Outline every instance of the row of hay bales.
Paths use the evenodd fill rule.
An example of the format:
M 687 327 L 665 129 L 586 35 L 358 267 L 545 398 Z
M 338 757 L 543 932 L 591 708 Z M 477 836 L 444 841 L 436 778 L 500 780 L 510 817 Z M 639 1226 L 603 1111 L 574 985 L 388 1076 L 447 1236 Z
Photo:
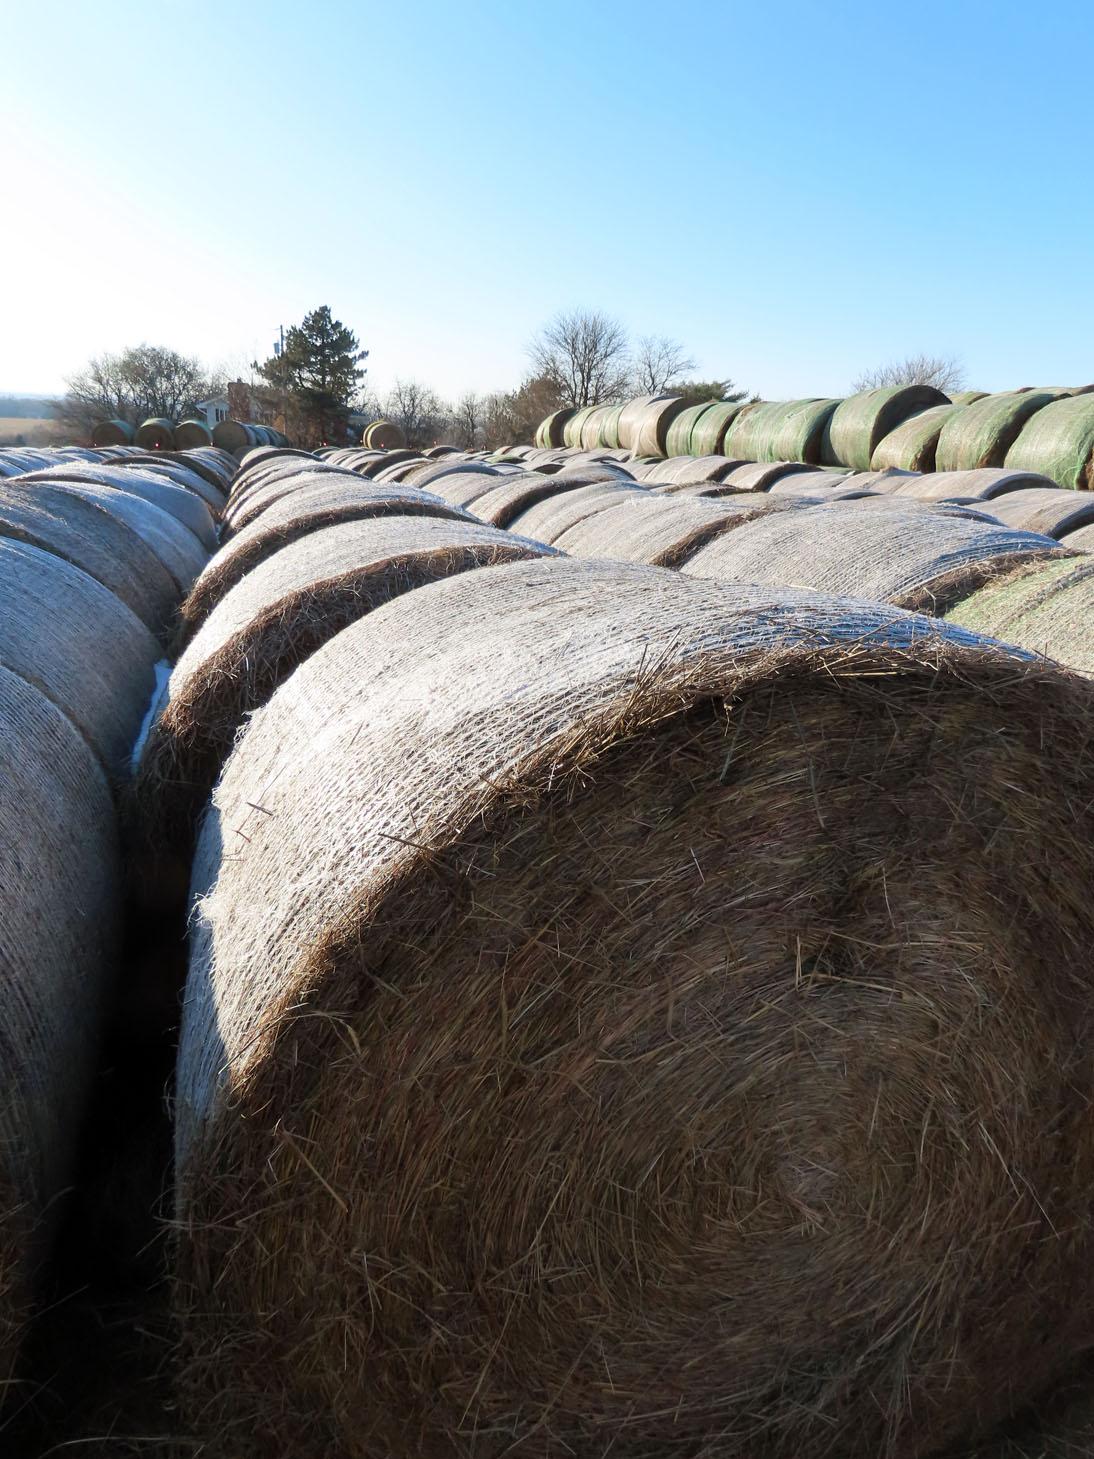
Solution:
M 183 605 L 176 661 L 144 742 L 133 795 L 151 871 L 169 889 L 191 862 L 191 948 L 178 1061 L 175 1300 L 185 1362 L 180 1397 L 186 1439 L 214 1456 L 448 1454 L 704 1455 L 756 1459 L 926 1455 L 975 1439 L 1047 1387 L 1090 1342 L 1094 977 L 1092 685 L 1064 668 L 897 604 L 966 602 L 994 573 L 1075 563 L 1065 544 L 966 506 L 915 498 L 907 475 L 798 497 L 773 489 L 795 469 L 722 492 L 738 467 L 690 481 L 642 481 L 609 453 L 524 448 L 504 453 L 253 452 L 236 476 L 215 555 Z M 855 556 L 855 595 L 693 567 L 702 554 L 786 522 Z M 1004 475 L 957 483 L 989 509 Z
M 871 390 L 843 399 L 809 399 L 786 402 L 708 402 L 690 406 L 670 394 L 644 397 L 621 406 L 597 406 L 557 412 L 539 426 L 534 443 L 539 448 L 624 449 L 636 456 L 719 455 L 750 462 L 787 460 L 859 470 L 899 469 L 921 471 L 944 471 L 1010 467 L 1044 474 L 1061 487 L 1086 490 L 1094 486 L 1094 387 L 1030 389 L 988 395 L 972 392 L 951 398 L 930 386 L 907 386 Z
M 121 941 L 122 872 L 117 806 L 131 778 L 131 757 L 174 626 L 174 614 L 208 557 L 233 470 L 230 459 L 212 449 L 149 461 L 137 452 L 0 451 L 0 888 L 0 1397 L 21 1393 L 20 1350 L 29 1318 L 42 1295 L 39 1277 L 60 1219 L 98 1052 L 98 1037 L 115 994 Z
M 151 418 L 136 427 L 124 420 L 113 419 L 96 423 L 91 434 L 91 444 L 94 448 L 133 445 L 146 450 L 186 450 L 215 445 L 238 458 L 247 451 L 259 446 L 284 446 L 288 444 L 287 436 L 272 427 L 242 422 L 229 418 L 217 423 L 211 430 L 203 420 L 190 418 L 175 422 L 165 418 Z

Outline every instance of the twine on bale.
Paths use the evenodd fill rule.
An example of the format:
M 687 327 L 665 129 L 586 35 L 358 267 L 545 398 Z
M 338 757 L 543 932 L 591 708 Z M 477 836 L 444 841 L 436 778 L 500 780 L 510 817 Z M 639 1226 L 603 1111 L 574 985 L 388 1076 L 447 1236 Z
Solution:
M 907 420 L 928 409 L 948 405 L 950 400 L 943 392 L 928 385 L 908 385 L 881 388 L 858 393 L 840 402 L 825 426 L 821 457 L 827 464 L 850 467 L 862 471 L 870 470 L 874 453 L 880 443 Z
M 186 1411 L 208 1431 L 211 1456 L 613 1454 L 805 1459 L 925 1455 L 1039 1388 L 1090 1335 L 1091 1029 L 1092 686 L 965 634 L 875 605 L 707 585 L 668 572 L 559 560 L 476 571 L 399 598 L 328 642 L 253 717 L 224 773 L 202 836 L 178 1089 L 178 1305 L 186 1333 Z
M 1023 428 L 1007 454 L 1005 463 L 1008 467 L 1037 471 L 1049 477 L 1065 489 L 1094 489 L 1094 396 L 1085 393 L 1056 400 L 1037 411 Z
M 507 528 L 520 516 L 536 504 L 578 489 L 582 486 L 620 479 L 615 473 L 593 469 L 554 476 L 543 476 L 534 471 L 523 472 L 509 480 L 492 486 L 484 494 L 474 497 L 470 510 L 477 519 L 500 528 Z
M 1029 390 L 989 395 L 964 405 L 943 423 L 936 448 L 936 469 L 943 472 L 1003 466 L 1008 452 L 1028 420 L 1057 397 L 1055 392 Z
M 217 544 L 216 528 L 209 508 L 199 497 L 159 475 L 140 467 L 115 465 L 99 466 L 81 463 L 56 466 L 19 477 L 16 482 L 20 486 L 28 486 L 37 481 L 78 483 L 108 487 L 145 500 L 174 517 L 191 532 L 203 549 L 210 552 Z
M 767 498 L 749 496 L 732 502 L 723 500 L 665 498 L 651 493 L 645 496 L 632 495 L 618 504 L 607 506 L 554 537 L 554 545 L 562 552 L 585 558 L 602 558 L 667 567 L 679 567 L 707 543 L 739 524 L 778 509 L 779 504 Z
M 827 503 L 823 511 L 789 512 L 753 520 L 695 553 L 681 568 L 687 574 L 726 581 L 802 587 L 939 613 L 1006 568 L 1033 561 L 1070 555 L 1060 544 L 1042 536 L 964 517 L 922 512 L 862 512 L 857 503 Z
M 809 467 L 805 463 L 789 461 L 778 461 L 774 462 L 753 462 L 736 467 L 722 478 L 721 486 L 730 492 L 749 491 L 768 491 L 773 483 L 789 475 L 808 471 Z
M 1001 468 L 982 468 L 969 470 L 937 471 L 903 478 L 895 477 L 875 481 L 873 490 L 925 500 L 974 500 L 987 501 L 1010 492 L 1032 488 L 1051 489 L 1054 483 L 1039 474 Z
M 518 514 L 509 525 L 510 530 L 532 540 L 554 546 L 560 536 L 575 525 L 599 511 L 632 497 L 644 497 L 648 495 L 646 489 L 632 483 L 606 481 L 593 483 L 545 498 Z
M 1084 556 L 1070 556 L 1061 561 L 1027 563 L 1014 571 L 996 576 L 974 593 L 965 597 L 946 615 L 949 620 L 973 630 L 995 636 L 1066 665 L 1086 675 L 1094 675 L 1094 560 Z M 1067 549 L 1071 544 L 1067 540 L 1059 545 Z
M 1058 539 L 1086 523 L 1094 522 L 1094 493 L 1076 490 L 1045 488 L 1025 488 L 1002 495 L 991 501 L 990 512 L 1005 524 L 1040 532 Z
M 275 503 L 302 490 L 324 483 L 334 475 L 349 484 L 359 480 L 354 473 L 338 467 L 317 463 L 313 466 L 306 466 L 302 463 L 292 461 L 268 466 L 255 472 L 239 490 L 235 491 L 225 512 L 221 535 L 221 542 L 229 540 L 238 530 L 252 522 Z

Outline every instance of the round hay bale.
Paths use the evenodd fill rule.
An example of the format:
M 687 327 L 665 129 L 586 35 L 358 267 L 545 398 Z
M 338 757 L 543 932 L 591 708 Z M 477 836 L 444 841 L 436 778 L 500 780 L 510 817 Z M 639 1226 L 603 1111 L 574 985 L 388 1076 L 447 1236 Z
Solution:
M 1040 535 L 1006 528 L 1000 524 L 935 513 L 863 512 L 853 503 L 831 503 L 824 512 L 786 512 L 750 522 L 737 531 L 717 539 L 691 557 L 682 570 L 689 574 L 734 582 L 786 585 L 881 602 L 938 614 L 1000 572 L 1026 562 L 1067 555 L 1060 545 Z
M 144 421 L 137 429 L 134 436 L 134 441 L 137 446 L 151 450 L 164 449 L 173 450 L 175 446 L 173 423 L 165 418 L 151 418 Z
M 815 505 L 826 508 L 834 501 L 838 503 L 848 502 L 859 510 L 904 513 L 914 512 L 937 513 L 988 523 L 998 523 L 999 519 L 987 510 L 949 500 L 945 501 L 922 500 L 913 498 L 863 492 L 839 495 L 832 499 L 818 500 Z
M 993 636 L 1066 665 L 1088 676 L 1094 675 L 1094 561 L 1084 555 L 1056 561 L 1027 563 L 1010 573 L 996 577 L 952 607 L 946 616 L 949 621 Z
M 541 425 L 537 434 L 537 445 L 546 448 L 552 447 L 559 448 L 566 444 L 564 433 L 565 426 L 575 413 L 574 407 L 565 407 L 549 415 Z
M 325 482 L 333 477 L 341 480 L 350 488 L 360 479 L 355 474 L 335 467 L 317 465 L 297 470 L 272 468 L 261 476 L 256 476 L 233 499 L 226 513 L 221 535 L 222 545 L 244 527 L 259 517 L 277 502 L 298 492 Z
M 936 450 L 936 469 L 941 472 L 976 469 L 986 467 L 1002 468 L 1009 451 L 1028 420 L 1057 397 L 1050 391 L 1026 391 L 994 394 L 964 405 L 943 423 Z
M 620 405 L 608 407 L 601 421 L 598 446 L 607 450 L 614 451 L 621 450 L 619 438 L 619 424 L 624 407 Z
M 613 411 L 613 407 L 608 405 L 594 407 L 585 417 L 582 423 L 579 444 L 584 450 L 596 450 L 604 444 L 601 439 L 601 428 L 606 422 L 608 415 Z
M 470 509 L 476 501 L 500 485 L 509 483 L 513 478 L 501 475 L 489 468 L 475 469 L 471 468 L 432 481 L 430 487 L 431 492 L 454 508 Z M 521 477 L 526 473 L 518 473 Z
M 187 419 L 180 422 L 174 430 L 174 442 L 177 450 L 184 450 L 212 444 L 212 433 L 205 422 L 197 419 Z
M 116 822 L 109 786 L 87 743 L 57 705 L 17 675 L 0 666 L 0 738 L 4 768 L 0 781 L 0 865 L 3 869 L 4 912 L 0 922 L 0 1048 L 4 1050 L 0 1118 L 0 1391 L 10 1392 L 22 1329 L 34 1300 L 38 1270 L 47 1252 L 59 1196 L 73 1177 L 76 1137 L 86 1113 L 102 1021 L 110 998 L 118 941 L 120 874 Z
M 587 474 L 579 474 L 572 479 L 541 475 L 533 472 L 527 472 L 514 479 L 493 486 L 480 496 L 474 498 L 470 508 L 476 518 L 497 528 L 508 528 L 517 517 L 538 503 L 603 479 L 595 476 L 590 479 Z
M 691 455 L 698 457 L 716 456 L 724 453 L 729 457 L 732 453 L 724 450 L 725 438 L 732 423 L 756 408 L 759 402 L 742 401 L 719 401 L 706 409 L 692 430 L 689 449 Z
M 128 757 L 155 684 L 153 667 L 162 654 L 154 635 L 129 608 L 91 576 L 51 553 L 21 541 L 0 538 L 0 578 L 4 585 L 4 612 L 0 616 L 0 665 L 30 681 L 64 712 L 82 734 L 109 774 L 120 780 L 128 773 Z
M 687 407 L 680 412 L 670 424 L 666 437 L 665 450 L 669 458 L 691 456 L 691 439 L 693 429 L 704 413 L 713 408 L 716 402 L 705 401 Z
M 206 474 L 197 462 L 187 460 L 182 453 L 171 453 L 163 452 L 156 456 L 139 456 L 125 459 L 115 465 L 127 471 L 139 466 L 148 473 L 190 492 L 205 504 L 214 522 L 219 518 L 226 505 L 226 493 L 218 481 L 208 479 L 211 473 Z
M 693 460 L 690 456 L 677 456 L 660 459 L 649 465 L 641 468 L 641 479 L 652 485 L 670 482 L 675 479 L 675 474 L 686 465 L 690 465 Z
M 550 550 L 480 523 L 432 518 L 392 516 L 341 523 L 313 532 L 272 554 L 219 600 L 174 667 L 157 717 L 145 743 L 132 794 L 144 854 L 173 864 L 164 874 L 173 885 L 187 877 L 197 822 L 243 723 L 303 661 L 338 632 L 396 596 L 442 578 L 485 566 L 546 555 Z
M 1094 524 L 1068 530 L 1060 539 L 1063 544 L 1074 550 L 1094 553 Z
M 572 481 L 581 478 L 586 482 L 598 480 L 633 482 L 635 478 L 630 469 L 616 461 L 608 459 L 594 461 L 582 460 L 564 464 L 556 474 L 557 478 L 562 481 Z
M 745 588 L 738 593 L 647 568 L 559 560 L 484 569 L 404 595 L 327 642 L 252 719 L 225 770 L 201 838 L 177 1097 L 179 1280 L 187 1412 L 233 1458 L 501 1453 L 819 1459 L 855 1459 L 931 1453 L 1038 1389 L 1091 1336 L 1092 1030 L 1092 685 L 936 623 L 874 605 Z
M 595 405 L 575 409 L 563 425 L 563 440 L 566 447 L 581 448 L 584 423 L 595 410 L 600 408 Z
M 423 458 L 418 454 L 413 459 L 398 461 L 392 464 L 386 464 L 376 471 L 363 471 L 359 473 L 367 479 L 386 484 L 397 484 L 401 482 L 423 464 Z
M 830 417 L 824 433 L 822 457 L 826 463 L 866 471 L 871 468 L 874 452 L 884 439 L 907 420 L 926 410 L 949 404 L 948 396 L 928 385 L 907 385 L 881 388 L 858 393 L 840 402 Z
M 367 457 L 361 454 L 351 469 L 361 475 L 373 478 L 383 471 L 402 463 L 421 463 L 424 459 L 418 451 L 408 448 L 387 451 L 376 457 Z
M 790 461 L 754 462 L 736 467 L 724 476 L 720 484 L 728 494 L 745 491 L 768 491 L 773 484 L 786 476 L 808 472 L 809 468 L 806 463 Z
M 180 624 L 177 645 L 180 650 L 224 595 L 270 555 L 311 532 L 342 522 L 390 515 L 434 517 L 469 521 L 471 517 L 429 492 L 372 482 L 353 481 L 339 475 L 299 490 L 271 505 L 262 515 L 244 527 L 214 555 L 179 610 Z
M 632 435 L 632 449 L 636 455 L 666 456 L 667 433 L 673 421 L 686 407 L 686 401 L 680 397 L 669 396 L 652 403 L 645 408 Z
M 1054 482 L 1035 473 L 999 468 L 982 468 L 977 470 L 957 471 L 938 471 L 891 481 L 877 480 L 874 489 L 888 492 L 895 495 L 937 500 L 951 499 L 974 500 L 990 500 L 1008 493 L 1024 489 L 1054 489 Z
M 0 537 L 23 541 L 63 559 L 95 579 L 122 601 L 159 638 L 165 637 L 179 599 L 180 588 L 154 549 L 119 517 L 70 488 L 40 483 L 33 491 L 0 486 Z
M 370 423 L 364 430 L 362 443 L 366 448 L 388 450 L 406 447 L 405 434 L 399 425 L 386 419 L 382 419 Z
M 94 447 L 132 444 L 134 436 L 134 427 L 125 420 L 113 419 L 97 423 L 93 428 L 91 434 L 91 442 Z
M 1094 491 L 1086 491 L 1046 488 L 1026 488 L 1004 494 L 992 501 L 990 509 L 992 515 L 1005 524 L 1060 539 L 1076 528 L 1094 521 Z
M 216 528 L 211 514 L 205 503 L 193 493 L 144 468 L 114 464 L 103 466 L 75 463 L 26 474 L 18 480 L 20 486 L 29 486 L 38 481 L 50 483 L 67 482 L 105 486 L 147 501 L 174 517 L 192 534 L 203 548 L 209 551 L 214 549 L 217 541 Z
M 816 471 L 806 470 L 805 471 L 784 475 L 772 482 L 768 490 L 772 494 L 811 495 L 830 495 L 837 492 L 841 494 L 849 474 L 820 470 Z
M 962 408 L 951 404 L 933 407 L 914 415 L 893 430 L 878 443 L 871 458 L 871 467 L 875 470 L 898 469 L 919 472 L 929 472 L 935 469 L 938 440 L 944 425 Z
M 948 392 L 949 399 L 953 405 L 965 405 L 986 398 L 988 392 L 984 392 L 973 390 Z
M 671 469 L 671 473 L 663 477 L 660 485 L 662 490 L 669 491 L 688 485 L 720 482 L 734 470 L 749 463 L 717 455 L 688 458 Z
M 698 550 L 730 528 L 780 508 L 771 498 L 749 495 L 739 499 L 667 498 L 649 494 L 644 496 L 629 494 L 621 503 L 608 505 L 553 538 L 559 551 L 586 559 L 601 558 L 676 569 L 696 554 Z
M 780 419 L 785 402 L 757 402 L 748 409 L 738 411 L 728 424 L 723 438 L 722 453 L 729 457 L 754 462 L 760 459 L 758 452 L 771 435 L 773 422 Z
M 617 431 L 620 448 L 634 454 L 640 454 L 638 450 L 638 434 L 642 419 L 647 408 L 674 397 L 672 391 L 664 391 L 634 398 L 621 405 Z
M 896 468 L 886 468 L 886 469 L 852 472 L 844 478 L 843 484 L 844 488 L 852 487 L 858 490 L 871 492 L 888 489 L 892 486 L 913 477 L 918 477 L 922 473 Z
M 244 423 L 229 418 L 217 423 L 213 430 L 213 441 L 216 446 L 237 457 L 241 457 L 256 444 Z
M 509 530 L 535 541 L 554 546 L 559 536 L 586 518 L 629 497 L 646 496 L 644 489 L 621 482 L 595 482 L 546 498 L 520 512 L 509 524 Z
M 405 484 L 420 487 L 425 487 L 446 477 L 461 474 L 495 477 L 499 474 L 497 468 L 480 461 L 467 461 L 443 460 L 429 462 L 416 466 L 403 480 Z
M 1055 400 L 1036 412 L 1023 428 L 1006 455 L 1005 463 L 1008 468 L 1030 470 L 1046 475 L 1064 489 L 1094 489 L 1094 396 L 1084 393 Z

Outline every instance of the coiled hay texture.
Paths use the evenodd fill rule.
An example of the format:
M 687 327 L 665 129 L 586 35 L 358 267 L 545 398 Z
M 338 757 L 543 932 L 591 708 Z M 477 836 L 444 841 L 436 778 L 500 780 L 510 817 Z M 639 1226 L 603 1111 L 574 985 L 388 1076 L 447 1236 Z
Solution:
M 986 584 L 981 590 L 958 603 L 946 616 L 955 623 L 994 636 L 1067 665 L 1084 674 L 1094 676 L 1094 561 L 1085 555 L 1056 562 L 1031 564 Z
M 943 424 L 936 449 L 936 469 L 943 472 L 1003 466 L 1008 453 L 1027 421 L 1056 397 L 1050 391 L 1024 391 L 993 394 L 965 405 Z
M 429 492 L 368 481 L 350 480 L 340 475 L 280 499 L 215 553 L 179 610 L 179 631 L 176 649 L 181 649 L 224 594 L 274 552 L 312 532 L 339 522 L 391 515 L 437 517 L 453 520 L 472 520 L 466 513 L 449 505 Z
M 36 1271 L 49 1242 L 52 1203 L 69 1182 L 75 1143 L 90 1082 L 100 1022 L 108 996 L 117 933 L 119 874 L 116 822 L 109 786 L 90 748 L 63 712 L 23 678 L 0 667 L 0 878 L 3 888 L 3 914 L 0 918 L 0 1395 L 7 1394 L 24 1321 L 33 1302 Z
M 81 463 L 50 467 L 47 471 L 31 473 L 18 479 L 20 487 L 41 480 L 53 483 L 60 481 L 103 486 L 127 493 L 151 503 L 175 518 L 193 534 L 206 551 L 214 550 L 217 541 L 215 524 L 208 506 L 194 494 L 156 474 L 141 467 L 114 465 L 98 466 Z
M 601 436 L 602 427 L 606 426 L 608 418 L 613 413 L 613 407 L 609 405 L 595 407 L 585 418 L 582 425 L 580 444 L 585 450 L 595 450 L 608 444 Z
M 1088 1459 L 1094 1452 L 1094 1360 L 1088 1357 L 1034 1404 L 1027 1407 L 983 1441 L 970 1448 L 962 1446 L 948 1455 L 946 1459 Z
M 806 471 L 782 477 L 773 482 L 769 488 L 770 494 L 802 494 L 815 495 L 821 498 L 831 497 L 842 491 L 848 475 L 837 471 L 818 470 Z
M 1094 521 L 1094 491 L 1045 488 L 1027 488 L 1008 493 L 991 501 L 990 506 L 991 513 L 1006 524 L 1040 532 L 1058 539 L 1076 528 Z
M 832 503 L 822 511 L 784 513 L 752 521 L 695 553 L 682 569 L 689 574 L 728 581 L 797 586 L 936 612 L 974 591 L 1004 566 L 1066 554 L 1066 550 L 1049 538 L 996 525 L 938 513 L 862 512 L 855 503 Z
M 225 512 L 221 540 L 227 540 L 236 531 L 247 524 L 276 502 L 297 491 L 323 482 L 334 475 L 350 482 L 359 480 L 358 476 L 348 469 L 321 462 L 309 463 L 296 459 L 261 465 L 233 490 L 231 501 Z
M 635 484 L 603 482 L 593 483 L 546 498 L 521 512 L 510 524 L 510 530 L 530 539 L 553 546 L 562 534 L 599 511 L 628 499 L 643 499 L 649 495 L 646 489 Z
M 1014 491 L 1034 488 L 1051 489 L 1055 484 L 1039 474 L 1001 468 L 983 468 L 972 470 L 939 471 L 903 478 L 875 481 L 875 490 L 926 500 L 943 500 L 988 501 Z
M 759 462 L 800 462 L 816 464 L 821 460 L 825 429 L 832 414 L 840 402 L 835 399 L 806 399 L 759 406 L 734 422 L 726 433 L 724 451 L 726 455 Z
M 132 529 L 108 511 L 71 490 L 39 483 L 34 490 L 0 487 L 0 536 L 21 540 L 61 558 L 93 577 L 123 602 L 157 636 L 165 639 L 179 598 L 179 587 L 153 549 Z
M 635 495 L 616 505 L 610 505 L 578 523 L 554 538 L 558 550 L 581 558 L 602 558 L 668 567 L 678 567 L 712 539 L 756 515 L 779 509 L 772 501 L 751 496 L 735 502 L 660 497 L 651 493 L 644 497 Z
M 178 1303 L 187 1338 L 187 1406 L 218 1456 L 540 1455 L 732 1456 L 736 1459 L 918 1459 L 1039 1388 L 1091 1334 L 1091 1066 L 1092 685 L 940 624 L 863 602 L 706 584 L 654 569 L 557 559 L 481 570 L 403 596 L 330 640 L 253 717 L 226 769 L 202 834 L 178 1087 Z
M 938 440 L 943 427 L 961 408 L 955 404 L 935 406 L 916 414 L 895 428 L 879 442 L 872 453 L 870 465 L 875 471 L 894 468 L 918 472 L 929 472 L 935 469 Z
M 336 633 L 401 593 L 471 569 L 548 554 L 550 550 L 509 533 L 476 523 L 430 518 L 390 516 L 342 523 L 315 531 L 278 551 L 248 573 L 214 608 L 172 671 L 161 710 L 147 738 L 133 788 L 133 805 L 145 855 L 170 860 L 167 876 L 188 872 L 194 828 L 242 723 L 293 670 Z
M 1077 489 L 1094 489 L 1094 395 L 1082 394 L 1057 400 L 1046 405 L 1029 420 L 1008 452 L 1005 464 L 1009 467 L 1037 471 L 1047 476 L 1064 488 Z
M 874 453 L 880 442 L 907 420 L 930 408 L 948 405 L 948 396 L 927 384 L 881 388 L 858 393 L 840 402 L 828 421 L 824 434 L 822 457 L 829 464 L 846 466 L 862 471 L 870 470 Z
M 82 734 L 109 773 L 120 780 L 127 776 L 129 754 L 154 686 L 154 666 L 162 653 L 156 639 L 131 610 L 91 576 L 60 558 L 27 543 L 0 538 L 0 580 L 3 584 L 3 611 L 0 615 L 0 664 L 33 684 L 64 712 Z

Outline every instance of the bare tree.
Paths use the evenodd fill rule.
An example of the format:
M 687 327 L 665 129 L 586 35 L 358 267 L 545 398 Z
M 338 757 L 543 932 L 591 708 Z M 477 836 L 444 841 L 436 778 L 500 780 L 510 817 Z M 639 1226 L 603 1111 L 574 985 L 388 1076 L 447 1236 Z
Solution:
M 644 336 L 638 340 L 633 363 L 633 390 L 636 395 L 657 394 L 674 384 L 686 372 L 695 368 L 695 361 L 688 357 L 680 343 L 663 336 Z
M 453 424 L 458 444 L 469 450 L 473 450 L 479 445 L 482 435 L 484 403 L 474 391 L 466 391 L 457 403 L 453 415 Z
M 931 356 L 921 353 L 862 373 L 852 384 L 856 392 L 892 386 L 913 385 L 929 385 L 947 393 L 962 389 L 966 377 L 964 367 L 955 356 Z
M 56 407 L 57 416 L 67 427 L 87 436 L 96 422 L 106 419 L 123 419 L 135 425 L 152 416 L 177 420 L 193 412 L 199 402 L 224 391 L 224 377 L 209 372 L 196 360 L 185 357 L 173 350 L 143 344 L 114 355 L 106 354 L 89 362 L 87 367 L 67 381 L 67 395 Z
M 445 406 L 435 392 L 416 381 L 396 380 L 384 403 L 384 414 L 387 419 L 400 426 L 404 433 L 408 446 L 422 447 L 434 444 L 446 428 L 448 416 Z
M 535 375 L 552 380 L 562 404 L 576 407 L 620 401 L 627 397 L 631 372 L 630 352 L 626 332 L 618 322 L 599 312 L 575 310 L 561 313 L 541 330 L 528 348 Z

